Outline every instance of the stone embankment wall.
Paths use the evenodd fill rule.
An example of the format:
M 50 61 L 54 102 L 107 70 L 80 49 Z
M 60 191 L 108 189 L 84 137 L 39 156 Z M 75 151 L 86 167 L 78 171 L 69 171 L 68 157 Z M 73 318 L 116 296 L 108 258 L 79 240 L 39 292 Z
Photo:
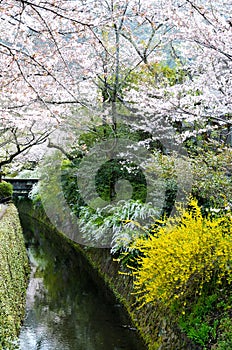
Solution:
M 180 330 L 170 313 L 169 310 L 162 305 L 150 306 L 144 306 L 140 309 L 136 303 L 136 298 L 133 292 L 133 281 L 130 276 L 123 274 L 122 268 L 120 268 L 116 260 L 115 262 L 107 249 L 102 249 L 84 248 L 83 252 L 90 264 L 97 272 L 112 291 L 116 297 L 122 304 L 125 308 L 131 320 L 131 328 L 135 327 L 149 350 L 199 350 L 200 348 L 189 340 Z
M 26 291 L 29 272 L 29 265 L 22 231 L 17 210 L 13 204 L 8 204 L 10 205 L 0 207 L 0 349 L 14 350 L 17 349 L 17 337 L 19 333 L 22 320 L 24 316 Z
M 95 280 L 100 279 L 100 283 L 104 283 L 113 293 L 123 306 L 131 319 L 131 328 L 137 328 L 140 335 L 149 350 L 197 350 L 199 348 L 183 335 L 166 308 L 160 305 L 152 306 L 147 306 L 140 309 L 136 306 L 136 300 L 133 294 L 133 281 L 129 275 L 120 274 L 121 269 L 116 261 L 114 261 L 108 249 L 100 249 L 84 247 L 77 244 L 70 240 L 60 232 L 56 231 L 47 218 L 41 208 L 34 210 L 29 202 L 19 203 L 19 212 L 27 216 L 26 221 L 29 225 L 29 217 L 37 220 L 44 225 L 49 226 L 49 236 L 56 240 L 59 239 L 63 241 L 62 244 L 64 246 L 66 242 L 70 249 L 74 249 L 81 253 L 86 258 L 86 262 L 89 266 L 89 272 L 94 276 Z

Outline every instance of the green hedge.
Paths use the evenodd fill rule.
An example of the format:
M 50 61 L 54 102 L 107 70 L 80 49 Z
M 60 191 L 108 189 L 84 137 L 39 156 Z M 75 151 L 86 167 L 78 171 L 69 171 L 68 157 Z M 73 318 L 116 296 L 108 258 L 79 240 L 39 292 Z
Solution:
M 5 198 L 11 197 L 13 193 L 13 188 L 12 184 L 8 183 L 3 181 L 4 182 L 0 182 L 0 201 Z
M 19 333 L 21 322 L 24 316 L 25 304 L 25 298 L 29 272 L 29 267 L 24 240 L 17 210 L 13 204 L 10 204 L 0 222 L 0 305 L 0 349 L 10 350 L 17 349 L 17 337 Z

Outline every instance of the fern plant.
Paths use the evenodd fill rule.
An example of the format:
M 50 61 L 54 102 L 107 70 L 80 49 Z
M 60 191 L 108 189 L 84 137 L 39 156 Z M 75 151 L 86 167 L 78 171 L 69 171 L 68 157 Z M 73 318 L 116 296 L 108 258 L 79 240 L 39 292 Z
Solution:
M 118 252 L 129 250 L 129 245 L 146 232 L 149 226 L 149 218 L 154 218 L 159 212 L 149 203 L 142 203 L 138 201 L 130 200 L 126 201 L 122 200 L 115 205 L 109 205 L 103 208 L 97 208 L 96 210 L 89 207 L 82 207 L 80 213 L 80 229 L 83 235 L 83 238 L 90 244 L 99 244 L 102 246 L 111 246 L 111 253 L 114 254 Z

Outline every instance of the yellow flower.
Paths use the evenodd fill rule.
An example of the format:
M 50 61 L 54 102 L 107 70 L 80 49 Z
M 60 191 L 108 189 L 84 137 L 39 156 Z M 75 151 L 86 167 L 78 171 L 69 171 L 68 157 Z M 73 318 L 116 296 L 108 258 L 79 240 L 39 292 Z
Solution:
M 139 293 L 138 299 L 145 304 L 160 299 L 167 303 L 173 300 L 184 296 L 188 289 L 194 285 L 200 292 L 205 282 L 209 282 L 216 270 L 219 284 L 223 278 L 227 278 L 229 284 L 232 280 L 231 258 L 232 254 L 232 222 L 228 216 L 221 218 L 208 217 L 204 218 L 198 205 L 196 200 L 192 199 L 190 203 L 191 210 L 182 210 L 180 216 L 175 218 L 167 219 L 165 226 L 161 227 L 156 236 L 151 236 L 147 239 L 139 238 L 133 247 L 137 249 L 142 253 L 141 255 L 139 268 L 135 271 L 132 270 L 135 280 L 135 291 Z

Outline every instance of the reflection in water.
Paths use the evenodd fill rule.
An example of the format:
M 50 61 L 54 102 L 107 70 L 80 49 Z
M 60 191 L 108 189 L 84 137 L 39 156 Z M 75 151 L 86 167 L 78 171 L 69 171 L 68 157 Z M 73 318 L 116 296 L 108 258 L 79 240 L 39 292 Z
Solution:
M 83 259 L 77 254 L 73 253 L 69 255 L 53 242 L 49 241 L 39 232 L 37 232 L 37 238 L 31 238 L 28 242 L 28 251 L 32 266 L 32 271 L 27 293 L 26 316 L 20 335 L 20 350 L 127 350 L 140 350 L 144 348 L 137 338 L 135 333 L 127 328 L 124 324 L 128 324 L 128 320 L 123 316 L 119 305 L 115 305 L 106 298 L 85 269 Z

